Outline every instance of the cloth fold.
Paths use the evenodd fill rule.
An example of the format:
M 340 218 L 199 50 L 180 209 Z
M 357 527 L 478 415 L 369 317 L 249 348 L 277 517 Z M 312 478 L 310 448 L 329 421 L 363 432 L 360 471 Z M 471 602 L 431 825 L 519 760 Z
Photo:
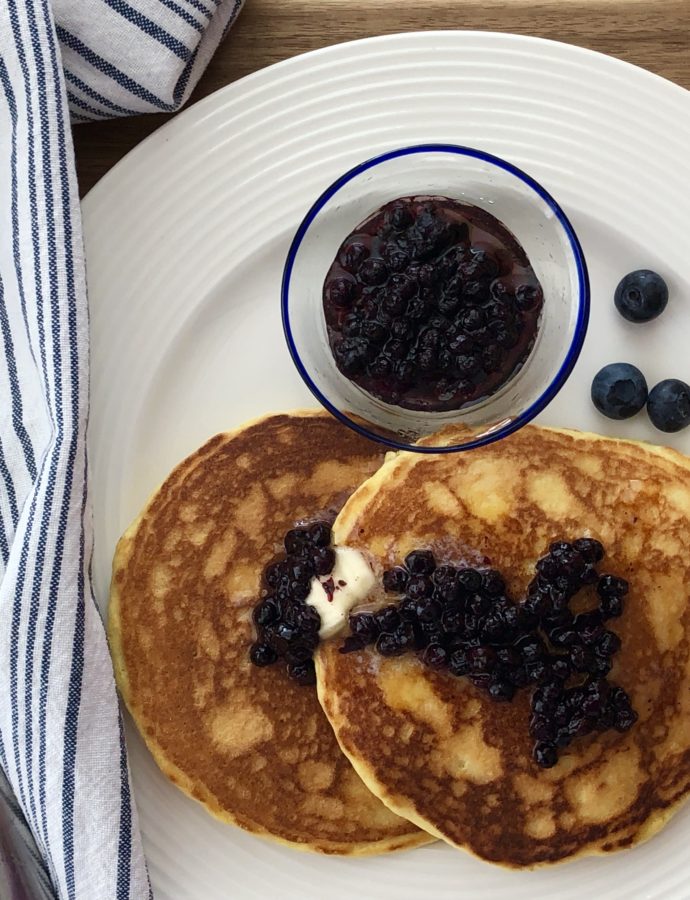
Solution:
M 94 603 L 90 575 L 92 533 L 88 491 L 86 432 L 88 413 L 88 313 L 80 214 L 68 109 L 77 121 L 179 108 L 242 5 L 236 0 L 53 0 L 5 0 L 0 6 L 0 399 L 0 698 L 0 764 L 41 855 L 56 897 L 95 900 L 149 897 L 150 891 L 129 776 L 122 723 L 103 626 Z
M 172 111 L 185 102 L 225 33 L 238 14 L 244 0 L 96 0 L 53 0 L 57 34 L 60 41 L 67 93 L 73 120 L 79 122 L 151 112 Z

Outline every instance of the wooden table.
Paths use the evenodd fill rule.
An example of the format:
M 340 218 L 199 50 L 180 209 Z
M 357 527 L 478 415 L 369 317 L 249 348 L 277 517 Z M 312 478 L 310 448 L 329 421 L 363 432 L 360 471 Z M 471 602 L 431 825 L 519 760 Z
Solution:
M 246 0 L 246 7 L 200 81 L 190 103 L 255 70 L 300 53 L 335 43 L 379 34 L 432 29 L 476 29 L 530 34 L 581 45 L 634 63 L 690 88 L 690 0 Z M 149 115 L 79 126 L 74 129 L 78 173 L 82 194 L 89 190 L 121 157 L 170 117 L 166 115 Z

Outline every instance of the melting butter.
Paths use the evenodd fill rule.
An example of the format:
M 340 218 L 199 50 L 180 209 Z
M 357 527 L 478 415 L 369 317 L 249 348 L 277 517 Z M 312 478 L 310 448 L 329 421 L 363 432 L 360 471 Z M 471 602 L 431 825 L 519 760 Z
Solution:
M 321 624 L 319 636 L 322 640 L 334 636 L 346 623 L 350 610 L 356 605 L 366 599 L 376 583 L 375 575 L 363 554 L 353 548 L 341 547 L 335 548 L 336 560 L 330 575 L 312 578 L 310 592 L 305 601 L 319 613 Z

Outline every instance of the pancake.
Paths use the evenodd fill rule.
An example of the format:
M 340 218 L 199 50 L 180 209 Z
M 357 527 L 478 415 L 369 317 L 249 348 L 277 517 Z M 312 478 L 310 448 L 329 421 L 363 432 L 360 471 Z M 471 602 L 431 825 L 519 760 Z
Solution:
M 690 611 L 690 461 L 671 450 L 580 433 L 527 427 L 511 437 L 479 450 L 446 456 L 403 453 L 391 459 L 350 498 L 335 523 L 335 542 L 368 550 L 384 567 L 399 562 L 412 548 L 432 548 L 440 561 L 490 564 L 502 571 L 513 599 L 523 597 L 536 561 L 553 541 L 589 536 L 602 540 L 607 553 L 599 568 L 630 580 L 624 615 L 606 624 L 623 639 L 609 678 L 629 693 L 640 720 L 625 734 L 612 731 L 578 738 L 561 753 L 555 768 L 541 770 L 532 760 L 533 741 L 528 734 L 530 689 L 519 691 L 512 703 L 496 704 L 466 679 L 432 671 L 412 654 L 385 660 L 370 649 L 344 655 L 325 644 L 317 655 L 319 697 L 342 747 L 365 782 L 392 810 L 450 843 L 489 861 L 509 867 L 536 867 L 584 855 L 614 852 L 649 838 L 665 824 L 690 791 Z
M 376 470 L 383 458 L 382 450 L 324 414 L 304 412 L 266 417 L 231 433 L 217 435 L 174 470 L 118 544 L 114 560 L 109 613 L 109 636 L 119 689 L 156 762 L 170 780 L 221 820 L 301 849 L 333 854 L 365 855 L 416 846 L 432 839 L 388 810 L 366 788 L 340 750 L 312 687 L 301 687 L 288 678 L 283 664 L 260 669 L 249 663 L 248 650 L 255 636 L 251 616 L 264 566 L 281 549 L 283 534 L 299 520 L 337 511 L 355 487 Z

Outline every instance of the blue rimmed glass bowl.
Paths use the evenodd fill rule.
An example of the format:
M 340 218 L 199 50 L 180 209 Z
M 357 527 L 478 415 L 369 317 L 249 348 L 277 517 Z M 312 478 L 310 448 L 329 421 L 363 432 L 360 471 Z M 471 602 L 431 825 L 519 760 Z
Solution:
M 482 446 L 516 431 L 544 409 L 565 383 L 579 355 L 585 337 L 589 314 L 589 284 L 584 256 L 576 234 L 561 207 L 539 183 L 511 163 L 480 150 L 448 144 L 428 144 L 397 149 L 365 161 L 342 175 L 315 201 L 297 230 L 285 263 L 282 286 L 282 316 L 287 345 L 298 371 L 319 402 L 342 422 L 362 434 L 393 448 L 428 452 L 450 452 Z M 329 346 L 323 309 L 323 288 L 326 274 L 344 238 L 374 211 L 397 197 L 416 195 L 444 196 L 483 208 L 507 226 L 524 248 L 544 290 L 544 304 L 537 337 L 527 361 L 496 393 L 456 411 L 419 412 L 388 404 L 368 394 L 338 371 Z M 447 445 L 444 438 L 434 441 L 434 435 L 450 425 L 465 425 L 464 438 Z M 415 443 L 424 437 L 422 448 Z

